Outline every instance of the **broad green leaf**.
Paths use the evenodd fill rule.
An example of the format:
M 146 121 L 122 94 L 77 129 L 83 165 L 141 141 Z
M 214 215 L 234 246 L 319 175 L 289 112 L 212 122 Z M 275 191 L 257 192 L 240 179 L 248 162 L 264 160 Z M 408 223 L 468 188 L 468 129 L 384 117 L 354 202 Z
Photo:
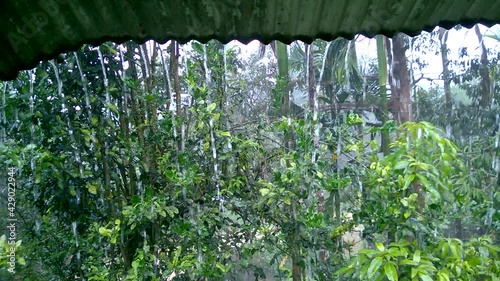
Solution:
M 441 250 L 441 258 L 445 258 L 448 252 L 449 244 L 443 241 L 444 242 L 441 242 L 438 246 Z
M 411 277 L 412 279 L 416 277 L 418 273 L 418 269 L 414 267 L 412 267 L 411 270 Z
M 385 248 L 383 244 L 378 242 L 375 243 L 375 244 L 378 250 L 382 252 L 385 251 Z
M 175 206 L 168 206 L 170 207 L 166 207 L 165 210 L 171 218 L 174 218 L 175 214 L 178 214 L 179 211 L 178 210 Z
M 389 256 L 394 257 L 405 257 L 407 256 L 407 252 L 406 249 L 404 249 L 392 247 L 387 252 Z
M 429 275 L 425 274 L 419 273 L 419 276 L 422 281 L 433 281 L 433 280 Z
M 376 257 L 378 258 L 373 259 L 367 271 L 367 277 L 371 279 L 378 270 L 383 263 L 383 258 L 381 257 Z
M 429 185 L 429 183 L 427 177 L 426 177 L 422 174 L 417 174 L 418 179 L 419 179 L 424 187 L 428 187 Z
M 419 263 L 420 261 L 420 257 L 421 253 L 420 250 L 416 250 L 413 256 L 413 261 L 416 261 L 414 262 Z
M 101 235 L 106 237 L 111 236 L 112 230 L 110 229 L 108 229 L 104 227 L 100 227 L 98 230 Z
M 386 263 L 384 267 L 384 271 L 386 275 L 387 278 L 391 281 L 398 281 L 398 275 L 396 269 L 396 268 L 393 262 L 388 262 L 390 263 Z
M 97 195 L 97 185 L 93 184 L 88 184 L 87 186 L 88 192 L 95 195 L 96 193 Z
M 439 281 L 450 281 L 449 276 L 446 272 L 440 271 L 438 274 Z
M 418 264 L 412 260 L 405 259 L 398 264 L 403 265 L 408 265 L 417 266 Z
M 160 210 L 159 213 L 162 217 L 166 217 L 167 215 L 165 211 L 166 210 Z
M 468 261 L 469 265 L 472 265 L 470 266 L 475 267 L 481 264 L 481 258 L 477 257 L 476 257 L 474 258 L 473 258 L 469 260 Z
M 116 105 L 112 103 L 108 103 L 107 105 L 111 111 L 112 111 L 116 114 L 119 114 L 118 109 Z
M 458 258 L 459 256 L 459 247 L 457 243 L 452 242 L 449 246 L 450 246 L 450 250 L 453 256 L 453 257 Z
M 220 131 L 219 134 L 224 137 L 230 137 L 231 136 L 230 132 L 222 131 Z
M 353 269 L 349 267 L 345 267 L 343 268 L 342 268 L 334 273 L 337 275 L 343 275 L 352 271 Z
M 261 190 L 260 188 L 260 192 L 262 196 L 267 196 L 270 192 L 270 190 L 266 188 L 262 188 Z
M 207 106 L 207 110 L 208 112 L 212 112 L 216 107 L 216 103 L 212 103 Z
M 401 161 L 395 164 L 394 169 L 395 170 L 397 170 L 406 169 L 409 163 L 409 162 L 404 160 L 402 161 Z

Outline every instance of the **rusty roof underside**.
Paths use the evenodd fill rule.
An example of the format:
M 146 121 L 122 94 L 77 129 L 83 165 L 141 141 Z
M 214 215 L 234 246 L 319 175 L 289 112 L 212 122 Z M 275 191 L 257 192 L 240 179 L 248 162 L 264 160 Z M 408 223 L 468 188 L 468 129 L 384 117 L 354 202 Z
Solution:
M 373 35 L 380 34 L 391 36 L 398 32 L 414 35 L 424 30 L 430 30 L 438 25 L 449 28 L 457 24 L 469 26 L 479 22 L 489 26 L 500 22 L 500 0 L 302 0 L 100 0 L 6 0 L 0 2 L 0 80 L 14 79 L 20 70 L 32 68 L 41 60 L 54 58 L 61 52 L 74 50 L 85 43 L 97 45 L 109 40 L 120 42 L 131 39 L 141 42 L 152 39 L 162 42 L 172 39 L 184 42 L 194 39 L 202 42 L 213 39 L 225 42 L 236 39 L 244 43 L 254 39 L 267 43 L 273 40 L 279 40 L 287 43 L 297 39 L 309 42 L 316 38 L 331 40 L 340 36 L 350 38 L 357 34 Z

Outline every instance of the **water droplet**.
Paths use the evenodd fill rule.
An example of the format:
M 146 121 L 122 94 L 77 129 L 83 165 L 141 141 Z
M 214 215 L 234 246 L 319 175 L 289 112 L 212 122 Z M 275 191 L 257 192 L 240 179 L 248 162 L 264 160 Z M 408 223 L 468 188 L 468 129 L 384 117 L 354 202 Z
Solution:
M 76 204 L 79 205 L 81 200 L 80 194 L 80 190 L 79 187 L 76 187 Z
M 33 192 L 33 197 L 34 201 L 37 201 L 39 199 L 40 193 L 38 186 L 38 185 L 35 184 L 33 188 L 32 194 Z
M 33 171 L 34 173 L 36 166 L 36 159 L 34 158 L 32 158 L 30 162 L 30 167 L 32 172 Z
M 74 220 L 72 223 L 72 229 L 73 233 L 76 243 L 76 247 L 80 246 L 79 245 L 78 238 L 77 228 L 77 224 Z
M 451 139 L 452 135 L 452 128 L 450 124 L 449 123 L 446 127 L 446 137 L 449 139 Z
M 111 103 L 111 99 L 108 87 L 108 79 L 104 62 L 103 56 L 101 52 L 99 47 L 98 46 L 97 50 L 99 57 L 99 58 L 101 65 L 101 69 L 103 74 L 103 78 L 105 93 L 106 102 L 109 104 Z M 109 106 L 106 106 L 106 114 L 108 118 L 111 118 L 111 111 Z
M 199 246 L 198 249 L 198 256 L 197 260 L 198 258 L 198 262 L 200 265 L 203 261 L 203 256 L 201 248 L 201 246 Z
M 34 229 L 37 234 L 40 234 L 41 226 L 41 222 L 40 218 L 36 218 L 38 219 L 35 219 L 35 229 Z
M 139 181 L 137 183 L 137 191 L 138 195 L 141 195 L 143 191 L 142 187 L 142 183 L 143 182 Z

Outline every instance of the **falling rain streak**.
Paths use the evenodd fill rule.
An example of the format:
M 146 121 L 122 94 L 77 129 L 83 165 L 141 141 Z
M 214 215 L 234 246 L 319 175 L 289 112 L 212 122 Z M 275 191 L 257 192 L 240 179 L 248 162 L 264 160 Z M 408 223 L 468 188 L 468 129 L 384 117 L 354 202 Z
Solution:
M 220 201 L 221 209 L 222 207 L 223 201 L 221 197 L 220 191 L 219 174 L 219 169 L 218 156 L 217 152 L 215 135 L 214 124 L 214 119 L 212 114 L 209 119 L 210 135 L 210 142 L 213 160 L 214 178 L 217 192 L 217 196 L 216 200 Z M 206 44 L 203 44 L 203 62 L 205 74 L 205 81 L 208 92 L 207 95 L 207 103 L 210 104 L 213 102 L 210 89 L 211 83 L 210 72 L 208 66 L 208 60 Z
M 60 77 L 60 71 L 58 66 L 54 60 L 51 60 L 50 62 L 52 66 L 57 83 L 58 94 L 62 101 L 61 104 L 61 112 L 65 117 L 68 130 L 68 134 L 72 143 L 75 144 L 72 148 L 75 161 L 77 163 L 80 177 L 83 178 L 83 169 L 80 152 L 79 148 L 77 147 L 77 143 L 75 138 L 72 124 L 72 120 L 70 119 L 70 115 L 65 103 L 65 96 L 63 92 L 63 83 Z M 75 200 L 77 205 L 79 205 L 81 199 L 80 194 L 80 190 L 79 186 L 76 186 L 75 195 Z
M 495 194 L 500 178 L 500 119 L 497 86 L 500 73 L 491 70 L 490 96 L 479 109 L 481 77 L 467 69 L 474 82 L 457 76 L 451 106 L 443 106 L 441 75 L 431 89 L 419 86 L 417 61 L 420 43 L 412 40 L 409 61 L 410 103 L 416 111 L 415 120 L 428 122 L 399 124 L 403 113 L 392 95 L 408 81 L 394 75 L 393 41 L 384 39 L 386 49 L 378 54 L 387 60 L 357 62 L 355 44 L 343 39 L 327 42 L 273 44 L 274 52 L 245 55 L 238 43 L 223 44 L 213 41 L 180 45 L 173 40 L 165 44 L 127 42 L 122 45 L 107 43 L 99 47 L 85 46 L 64 57 L 64 61 L 46 61 L 35 69 L 21 73 L 18 80 L 0 84 L 0 160 L 19 167 L 19 213 L 24 215 L 21 254 L 29 259 L 20 269 L 23 273 L 42 272 L 60 280 L 249 280 L 253 279 L 338 280 L 337 272 L 349 272 L 341 280 L 387 276 L 382 266 L 368 276 L 356 277 L 373 262 L 362 254 L 383 246 L 390 253 L 398 239 L 410 256 L 442 253 L 435 246 L 458 241 L 459 247 L 481 254 L 481 262 L 496 263 L 489 247 L 478 249 L 470 242 L 484 233 L 481 242 L 488 246 L 497 231 Z M 309 94 L 309 103 L 297 103 L 296 93 Z M 387 151 L 375 143 L 387 132 Z M 479 276 L 481 267 L 471 267 L 461 273 Z M 437 270 L 428 277 L 435 277 L 442 263 L 428 260 Z M 454 271 L 446 271 L 450 280 L 459 278 Z M 394 260 L 396 271 L 401 278 L 401 266 Z M 380 100 L 391 92 L 390 104 Z M 369 245 L 360 253 L 360 245 Z M 458 256 L 468 259 L 461 251 Z

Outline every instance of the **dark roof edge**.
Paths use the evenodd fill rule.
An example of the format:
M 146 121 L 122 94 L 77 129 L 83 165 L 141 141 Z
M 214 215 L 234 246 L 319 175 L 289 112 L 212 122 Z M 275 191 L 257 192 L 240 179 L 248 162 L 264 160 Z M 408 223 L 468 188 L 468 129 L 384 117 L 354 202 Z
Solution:
M 195 36 L 175 37 L 177 36 L 168 36 L 157 38 L 150 36 L 131 35 L 123 36 L 101 36 L 97 38 L 88 38 L 65 44 L 59 46 L 55 49 L 48 53 L 39 53 L 36 57 L 29 61 L 25 62 L 20 62 L 12 69 L 5 71 L 0 71 L 0 80 L 6 81 L 16 79 L 19 71 L 31 69 L 37 66 L 40 61 L 54 59 L 61 53 L 75 51 L 82 46 L 86 44 L 97 46 L 109 41 L 111 41 L 119 44 L 127 41 L 132 40 L 138 43 L 143 43 L 149 40 L 154 40 L 160 43 L 164 43 L 170 40 L 175 40 L 184 43 L 194 40 L 204 43 L 214 39 L 223 43 L 227 43 L 233 40 L 237 40 L 242 43 L 246 44 L 253 40 L 258 40 L 266 44 L 276 40 L 289 44 L 294 41 L 298 40 L 310 43 L 316 39 L 320 39 L 330 41 L 340 37 L 352 39 L 356 34 L 340 33 L 319 33 L 312 36 L 304 35 L 297 35 L 291 36 L 280 34 L 275 34 L 264 36 L 261 34 L 256 34 L 240 36 L 231 36 L 223 37 L 216 34 L 201 37 Z M 456 21 L 441 21 L 438 26 L 450 29 L 459 24 L 465 27 L 469 28 L 478 23 L 490 27 L 498 22 L 485 19 L 474 20 L 470 19 L 463 19 Z M 401 32 L 411 36 L 419 35 L 422 31 L 432 31 L 436 26 L 425 26 L 422 30 L 418 29 L 406 30 L 381 30 L 379 34 L 391 37 L 397 33 Z M 361 31 L 360 34 L 373 38 L 376 34 Z

